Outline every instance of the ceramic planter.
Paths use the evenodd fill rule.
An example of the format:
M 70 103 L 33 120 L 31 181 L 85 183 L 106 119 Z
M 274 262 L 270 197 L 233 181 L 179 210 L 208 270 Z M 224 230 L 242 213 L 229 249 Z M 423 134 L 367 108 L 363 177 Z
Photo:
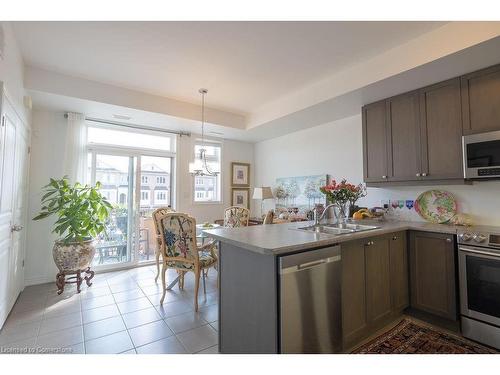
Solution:
M 53 259 L 60 272 L 67 272 L 81 270 L 85 269 L 90 266 L 96 251 L 93 238 L 82 242 L 76 242 L 64 243 L 61 241 L 56 241 L 53 248 Z

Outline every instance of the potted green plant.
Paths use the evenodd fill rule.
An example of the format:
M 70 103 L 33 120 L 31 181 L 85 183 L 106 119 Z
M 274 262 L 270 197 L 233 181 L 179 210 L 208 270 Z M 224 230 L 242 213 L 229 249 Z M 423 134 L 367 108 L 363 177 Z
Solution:
M 95 186 L 83 185 L 79 183 L 71 185 L 66 177 L 58 180 L 50 179 L 50 183 L 43 188 L 44 192 L 41 201 L 42 206 L 41 211 L 33 220 L 40 220 L 53 215 L 58 216 L 52 231 L 60 237 L 55 242 L 53 249 L 53 257 L 57 267 L 61 273 L 67 273 L 88 268 L 95 254 L 94 239 L 105 230 L 105 222 L 109 215 L 112 206 L 102 195 L 99 191 L 101 185 L 98 181 Z

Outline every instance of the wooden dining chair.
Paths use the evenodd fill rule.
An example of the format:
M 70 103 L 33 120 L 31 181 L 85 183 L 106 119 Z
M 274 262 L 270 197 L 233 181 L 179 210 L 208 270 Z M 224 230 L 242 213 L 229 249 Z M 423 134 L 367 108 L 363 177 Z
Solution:
M 215 243 L 211 242 L 199 247 L 196 240 L 196 220 L 185 213 L 166 212 L 166 213 L 156 215 L 158 222 L 158 226 L 161 232 L 160 243 L 160 249 L 162 257 L 162 279 L 163 293 L 159 304 L 163 304 L 167 289 L 165 276 L 167 268 L 176 269 L 179 273 L 179 286 L 182 290 L 184 286 L 183 278 L 185 273 L 194 271 L 195 279 L 195 311 L 198 311 L 198 296 L 200 276 L 203 271 L 215 265 L 217 261 L 217 257 L 214 251 Z
M 157 272 L 155 279 L 155 282 L 157 282 L 160 274 L 160 268 L 161 244 L 162 232 L 159 223 L 159 218 L 170 212 L 175 212 L 175 210 L 170 207 L 162 207 L 155 210 L 152 214 L 153 221 L 155 230 L 156 244 L 155 249 L 155 253 Z
M 248 226 L 249 220 L 249 210 L 243 207 L 236 206 L 232 206 L 225 209 L 224 214 L 224 227 L 234 228 L 239 227 Z

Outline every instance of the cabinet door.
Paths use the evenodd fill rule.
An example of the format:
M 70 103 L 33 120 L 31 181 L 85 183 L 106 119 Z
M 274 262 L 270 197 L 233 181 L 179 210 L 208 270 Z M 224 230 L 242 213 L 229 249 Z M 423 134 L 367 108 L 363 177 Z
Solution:
M 389 148 L 388 143 L 386 117 L 386 101 L 381 101 L 366 106 L 362 108 L 363 124 L 363 146 L 364 168 L 364 182 L 379 182 L 387 180 L 388 170 L 388 152 Z
M 456 78 L 420 90 L 420 106 L 422 157 L 421 177 L 426 180 L 463 178 L 462 137 L 462 117 L 460 97 L 460 80 Z
M 357 241 L 342 243 L 342 315 L 343 337 L 344 347 L 348 347 L 365 335 L 367 325 L 366 314 L 365 279 L 365 265 L 364 242 Z
M 422 232 L 410 232 L 410 276 L 411 304 L 412 308 L 418 309 L 424 311 L 446 318 L 456 320 L 455 260 L 454 255 L 454 239 L 452 235 Z
M 408 262 L 407 249 L 406 232 L 399 232 L 390 236 L 390 264 L 391 286 L 391 296 L 392 310 L 395 312 L 401 311 L 408 307 L 409 303 Z
M 392 148 L 392 154 L 391 163 L 389 166 L 389 178 L 394 181 L 404 181 L 419 180 L 421 160 L 419 117 L 419 97 L 417 92 L 413 92 L 388 99 L 388 116 L 390 140 L 389 142 Z
M 489 68 L 466 75 L 461 78 L 461 85 L 462 107 L 464 123 L 463 124 L 464 134 L 470 134 L 500 130 L 500 65 Z
M 392 314 L 391 301 L 390 259 L 390 238 L 387 236 L 373 238 L 365 244 L 366 283 L 366 303 L 368 324 L 376 325 Z

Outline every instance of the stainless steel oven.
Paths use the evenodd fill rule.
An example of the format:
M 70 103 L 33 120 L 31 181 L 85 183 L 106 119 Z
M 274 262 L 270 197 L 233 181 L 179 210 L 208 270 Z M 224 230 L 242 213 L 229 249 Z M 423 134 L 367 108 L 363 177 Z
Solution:
M 464 336 L 500 349 L 500 234 L 490 233 L 474 233 L 464 232 L 459 235 L 459 269 L 460 303 L 462 332 Z
M 493 132 L 490 132 L 478 134 L 463 136 L 463 153 L 464 177 L 467 179 L 483 179 L 500 178 L 500 131 Z

